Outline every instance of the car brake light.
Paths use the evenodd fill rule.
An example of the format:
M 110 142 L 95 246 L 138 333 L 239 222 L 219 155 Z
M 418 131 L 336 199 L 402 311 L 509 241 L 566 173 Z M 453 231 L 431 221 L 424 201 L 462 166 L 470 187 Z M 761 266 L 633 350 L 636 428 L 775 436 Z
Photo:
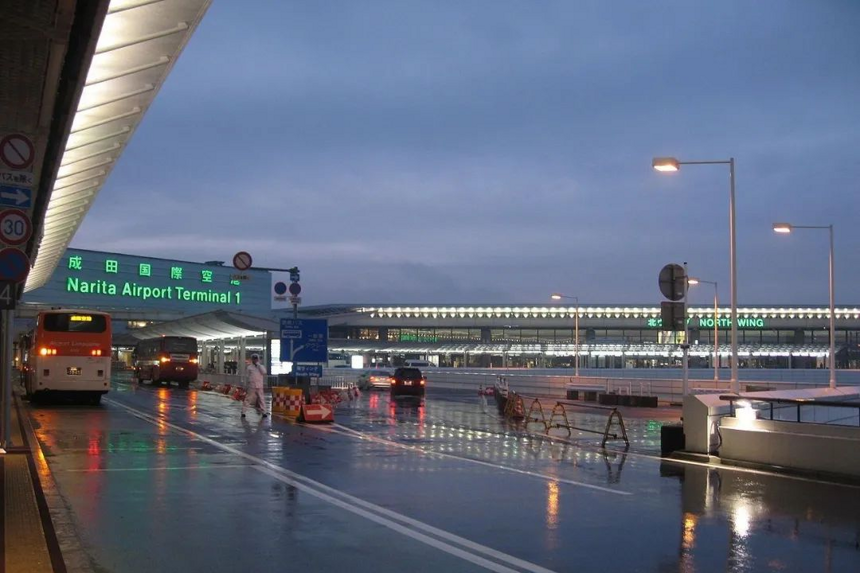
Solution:
M 389 380 L 390 384 L 394 385 L 396 383 L 396 379 L 394 377 L 390 377 Z
M 427 379 L 423 378 L 420 381 L 421 386 L 426 384 L 426 380 Z
M 199 358 L 191 358 L 190 361 L 190 363 L 195 364 L 197 364 L 199 360 L 197 359 Z
M 161 356 L 160 358 L 160 362 L 163 363 L 170 362 L 170 358 L 167 356 Z
M 91 355 L 94 356 L 101 356 L 102 354 L 102 350 L 100 349 L 96 349 L 91 351 Z
M 57 350 L 52 348 L 44 347 L 43 346 L 40 350 L 40 355 L 43 356 L 55 355 L 57 354 Z

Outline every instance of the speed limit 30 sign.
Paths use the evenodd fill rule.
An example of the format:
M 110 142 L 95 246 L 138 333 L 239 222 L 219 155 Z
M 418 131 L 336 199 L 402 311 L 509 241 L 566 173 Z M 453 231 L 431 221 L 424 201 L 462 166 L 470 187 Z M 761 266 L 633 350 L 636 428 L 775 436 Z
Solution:
M 30 238 L 32 234 L 32 225 L 31 220 L 27 213 L 19 209 L 7 209 L 0 212 L 0 242 L 4 243 L 11 246 L 18 246 L 27 242 Z

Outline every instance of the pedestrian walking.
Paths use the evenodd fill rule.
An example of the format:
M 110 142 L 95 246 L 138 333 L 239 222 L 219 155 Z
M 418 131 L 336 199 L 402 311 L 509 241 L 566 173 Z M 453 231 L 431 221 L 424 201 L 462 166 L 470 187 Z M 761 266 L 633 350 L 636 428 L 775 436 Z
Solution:
M 242 419 L 246 416 L 245 412 L 248 405 L 254 407 L 260 413 L 263 418 L 267 417 L 264 393 L 264 383 L 267 372 L 265 368 L 259 362 L 259 357 L 256 353 L 251 356 L 251 362 L 246 369 L 246 397 L 242 404 Z

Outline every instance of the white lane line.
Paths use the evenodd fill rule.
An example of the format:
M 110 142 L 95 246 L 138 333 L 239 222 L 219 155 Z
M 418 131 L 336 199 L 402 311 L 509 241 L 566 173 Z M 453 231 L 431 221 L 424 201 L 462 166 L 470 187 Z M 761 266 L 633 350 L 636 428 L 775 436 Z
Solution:
M 192 470 L 199 469 L 203 470 L 218 469 L 229 469 L 254 467 L 254 464 L 215 464 L 207 466 L 196 465 L 190 466 L 147 467 L 141 468 L 107 468 L 85 469 L 60 469 L 57 473 L 88 473 L 111 472 L 148 471 L 163 471 Z
M 388 528 L 445 552 L 495 572 L 504 573 L 518 573 L 518 569 L 514 569 L 493 562 L 441 541 L 424 534 L 402 526 L 387 519 L 316 490 L 304 484 L 291 479 L 266 467 L 253 466 L 259 471 L 273 478 L 290 485 L 315 497 Z
M 441 550 L 492 570 L 507 573 L 514 573 L 518 571 L 467 552 L 464 548 L 521 569 L 535 573 L 555 573 L 551 570 L 472 541 L 340 491 L 302 475 L 212 439 L 143 411 L 122 404 L 112 399 L 103 399 L 103 401 L 125 410 L 135 416 L 154 425 L 164 425 L 236 456 L 254 462 L 265 473 L 274 474 L 294 485 L 330 503 L 372 520 L 400 533 L 407 535 Z M 455 543 L 462 547 L 456 547 L 439 539 Z M 439 538 L 434 539 L 419 532 L 421 531 Z
M 331 426 L 344 431 L 328 430 L 336 433 L 420 453 L 436 457 L 453 459 L 492 468 L 546 480 L 595 490 L 607 493 L 626 496 L 633 493 L 626 491 L 613 489 L 577 481 L 566 479 L 532 471 L 520 469 L 457 455 L 444 453 L 381 438 L 335 423 Z

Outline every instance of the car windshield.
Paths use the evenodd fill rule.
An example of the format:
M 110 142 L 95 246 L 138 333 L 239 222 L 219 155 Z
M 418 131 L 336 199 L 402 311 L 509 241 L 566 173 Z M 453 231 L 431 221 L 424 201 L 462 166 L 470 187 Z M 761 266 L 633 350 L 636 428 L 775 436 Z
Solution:
M 421 379 L 422 377 L 420 370 L 416 368 L 403 368 L 398 370 L 398 375 L 405 379 Z

